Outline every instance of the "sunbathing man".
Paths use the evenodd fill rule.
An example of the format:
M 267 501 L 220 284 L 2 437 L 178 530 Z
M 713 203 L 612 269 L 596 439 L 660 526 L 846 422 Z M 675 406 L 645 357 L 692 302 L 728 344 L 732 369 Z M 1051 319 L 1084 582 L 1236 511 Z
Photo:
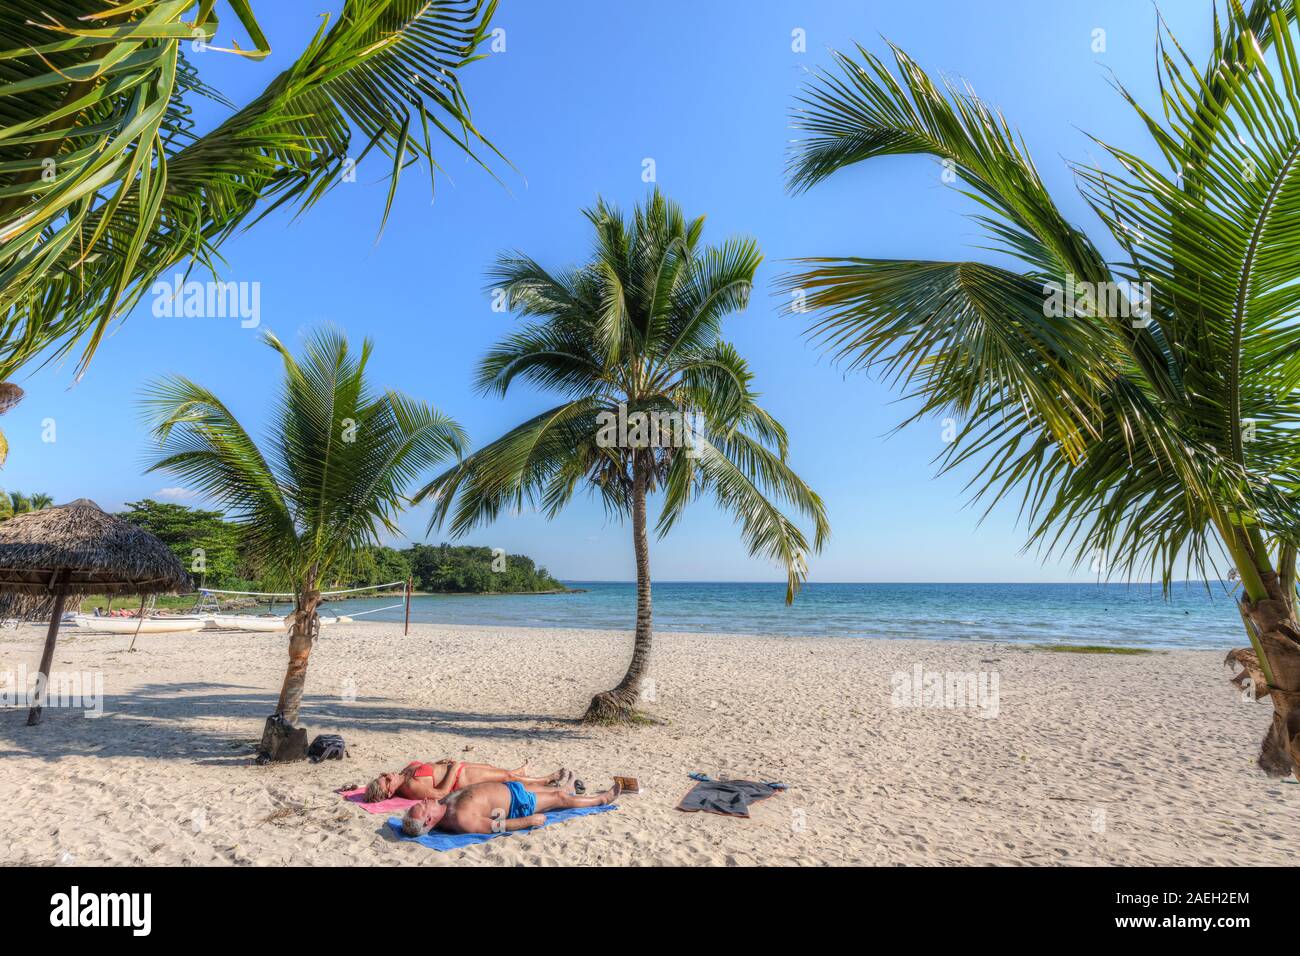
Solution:
M 617 782 L 608 790 L 592 796 L 577 796 L 571 790 L 572 775 L 566 775 L 567 787 L 544 787 L 516 782 L 475 784 L 455 792 L 440 800 L 425 799 L 409 808 L 402 821 L 402 832 L 409 836 L 422 836 L 434 828 L 449 833 L 498 833 L 540 826 L 545 822 L 545 811 L 600 806 L 614 803 L 622 791 Z
M 512 771 L 479 763 L 466 763 L 443 759 L 432 763 L 412 762 L 399 772 L 382 774 L 367 785 L 364 797 L 366 803 L 377 803 L 394 796 L 410 799 L 440 799 L 452 792 L 477 783 L 511 781 L 541 786 L 554 785 L 565 775 L 563 769 L 547 777 L 527 776 L 527 765 Z

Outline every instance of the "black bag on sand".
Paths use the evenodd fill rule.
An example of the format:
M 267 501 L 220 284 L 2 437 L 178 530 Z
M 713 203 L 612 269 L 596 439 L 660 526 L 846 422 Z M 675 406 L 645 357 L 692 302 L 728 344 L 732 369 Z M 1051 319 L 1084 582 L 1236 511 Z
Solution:
M 267 718 L 256 762 L 262 764 L 273 762 L 288 762 L 307 759 L 307 732 L 305 728 L 296 728 L 286 722 L 280 713 Z
M 344 738 L 338 735 L 328 734 L 317 735 L 307 750 L 308 759 L 314 763 L 329 759 L 341 760 L 349 755 L 345 745 Z

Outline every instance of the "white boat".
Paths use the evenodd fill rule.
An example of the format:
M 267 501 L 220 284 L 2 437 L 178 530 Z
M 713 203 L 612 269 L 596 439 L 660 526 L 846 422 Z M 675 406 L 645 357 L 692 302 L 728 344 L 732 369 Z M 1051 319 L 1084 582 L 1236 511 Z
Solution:
M 171 617 L 165 616 L 142 619 L 104 616 L 98 617 L 76 613 L 71 620 L 79 627 L 112 633 L 135 634 L 151 634 L 196 631 L 205 626 L 205 620 L 199 617 L 177 616 Z
M 288 624 L 286 619 L 278 616 L 263 616 L 228 614 L 212 614 L 205 617 L 206 622 L 210 627 L 236 629 L 249 631 L 266 632 L 281 632 L 287 629 Z

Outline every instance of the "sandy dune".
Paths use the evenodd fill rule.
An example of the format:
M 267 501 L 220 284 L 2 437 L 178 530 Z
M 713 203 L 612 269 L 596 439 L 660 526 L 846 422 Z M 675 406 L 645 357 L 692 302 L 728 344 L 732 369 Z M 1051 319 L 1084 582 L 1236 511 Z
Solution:
M 652 710 L 664 723 L 630 730 L 587 729 L 574 721 L 591 693 L 618 679 L 631 636 L 603 632 L 415 626 L 407 639 L 395 625 L 356 624 L 327 629 L 312 658 L 302 722 L 313 732 L 343 733 L 352 753 L 349 761 L 257 767 L 250 761 L 262 720 L 272 708 L 286 661 L 283 636 L 210 634 L 141 637 L 136 654 L 125 653 L 129 638 L 68 630 L 56 655 L 56 669 L 103 672 L 105 715 L 88 720 L 75 710 L 50 710 L 39 728 L 27 728 L 24 707 L 0 708 L 0 860 L 33 864 L 601 864 L 1290 864 L 1287 840 L 1300 830 L 1300 786 L 1267 779 L 1251 765 L 1270 710 L 1232 694 L 1216 653 L 1179 651 L 1134 658 L 1048 653 L 1003 645 L 667 634 L 657 636 Z M 572 767 L 590 784 L 604 786 L 614 773 L 638 776 L 645 792 L 623 798 L 621 809 L 445 854 L 392 840 L 378 818 L 340 801 L 331 790 L 417 758 L 449 756 L 511 766 L 528 759 L 535 768 Z M 978 709 L 895 707 L 896 673 L 911 674 L 918 663 L 926 670 L 997 674 L 997 716 L 981 717 Z M 675 811 L 692 770 L 788 782 L 792 790 L 757 806 L 749 821 Z M 0 632 L 0 671 L 35 666 L 42 634 L 27 627 Z

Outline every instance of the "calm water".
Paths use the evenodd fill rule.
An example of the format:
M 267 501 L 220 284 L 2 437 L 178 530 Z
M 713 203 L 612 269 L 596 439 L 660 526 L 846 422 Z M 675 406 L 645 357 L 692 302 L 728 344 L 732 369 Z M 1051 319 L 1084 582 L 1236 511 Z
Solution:
M 1031 642 L 1053 642 L 1131 646 L 1227 648 L 1244 644 L 1241 620 L 1224 585 L 1178 584 L 1166 601 L 1158 586 L 1109 584 L 808 584 L 791 607 L 785 607 L 783 583 L 655 583 L 653 592 L 655 628 L 666 631 Z M 630 630 L 634 623 L 636 589 L 632 583 L 565 582 L 586 592 L 562 595 L 430 596 L 412 599 L 413 622 L 498 626 L 569 627 Z M 343 601 L 334 608 L 345 615 L 394 603 L 401 598 Z M 362 616 L 359 620 L 402 621 L 402 608 Z

